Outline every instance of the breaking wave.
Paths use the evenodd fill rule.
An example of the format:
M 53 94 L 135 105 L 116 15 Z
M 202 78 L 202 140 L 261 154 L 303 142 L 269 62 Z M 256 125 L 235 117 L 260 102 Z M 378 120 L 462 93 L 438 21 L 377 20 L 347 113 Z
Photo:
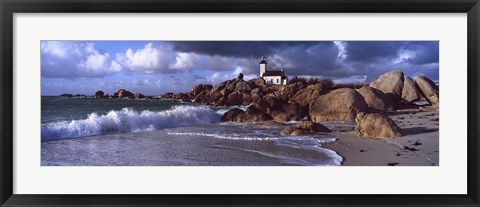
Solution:
M 208 107 L 204 106 L 175 106 L 169 110 L 157 112 L 149 111 L 148 110 L 139 112 L 128 108 L 124 108 L 118 111 L 111 111 L 104 115 L 99 115 L 95 113 L 88 114 L 88 118 L 79 120 L 57 122 L 42 125 L 41 130 L 42 141 L 48 141 L 68 138 L 72 138 L 122 132 L 136 132 L 183 126 L 188 126 L 219 122 L 221 115 Z

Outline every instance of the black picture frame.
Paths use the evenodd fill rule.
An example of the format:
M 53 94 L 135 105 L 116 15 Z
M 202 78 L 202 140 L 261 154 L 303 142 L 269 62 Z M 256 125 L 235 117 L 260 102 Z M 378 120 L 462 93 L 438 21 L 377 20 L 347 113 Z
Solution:
M 1 206 L 187 206 L 325 206 L 361 206 L 384 205 L 407 206 L 480 206 L 479 197 L 479 125 L 478 121 L 479 113 L 479 55 L 479 34 L 480 6 L 478 0 L 411 0 L 407 1 L 393 0 L 339 0 L 335 1 L 327 0 L 259 0 L 254 1 L 244 0 L 143 0 L 139 1 L 131 0 L 87 0 L 83 1 L 75 0 L 0 0 L 1 20 L 1 48 L 0 53 L 1 73 L 0 112 L 1 116 L 0 135 L 0 200 Z M 218 13 L 246 13 L 255 12 L 278 13 L 282 12 L 293 13 L 314 13 L 318 12 L 341 13 L 467 13 L 468 23 L 468 156 L 468 185 L 467 194 L 463 195 L 327 195 L 29 195 L 13 194 L 13 119 L 13 110 L 15 106 L 13 102 L 13 13 L 113 13 L 115 12 L 154 13 L 158 12 L 173 13 L 205 13 L 209 12 Z

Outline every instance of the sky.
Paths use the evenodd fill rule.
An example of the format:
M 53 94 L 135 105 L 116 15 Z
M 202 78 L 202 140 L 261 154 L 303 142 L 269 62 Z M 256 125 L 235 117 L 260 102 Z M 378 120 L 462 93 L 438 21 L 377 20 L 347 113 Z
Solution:
M 246 80 L 259 76 L 259 61 L 263 55 L 267 60 L 267 70 L 278 70 L 283 68 L 289 78 L 296 76 L 324 78 L 331 78 L 337 83 L 353 82 L 368 82 L 391 70 L 400 70 L 412 77 L 419 74 L 424 75 L 435 81 L 439 81 L 439 41 L 434 41 L 41 41 L 41 90 L 43 96 L 56 95 L 65 93 L 93 95 L 98 89 L 110 94 L 122 88 L 135 93 L 139 92 L 145 95 L 159 95 L 169 92 L 186 92 L 199 83 L 214 84 L 237 77 L 238 73 L 243 73 Z

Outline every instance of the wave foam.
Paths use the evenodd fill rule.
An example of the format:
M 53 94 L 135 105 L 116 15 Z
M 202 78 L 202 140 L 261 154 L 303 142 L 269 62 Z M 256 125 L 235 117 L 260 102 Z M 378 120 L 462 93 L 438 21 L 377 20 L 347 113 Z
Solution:
M 264 136 L 260 137 L 252 136 L 244 135 L 246 136 L 241 136 L 238 134 L 227 134 L 213 133 L 193 132 L 168 132 L 166 133 L 170 135 L 187 136 L 204 136 L 218 138 L 220 139 L 237 140 L 262 141 L 273 141 L 289 139 L 296 140 L 305 140 L 314 141 L 320 143 L 324 143 L 333 142 L 337 140 L 336 138 L 316 138 L 308 136 L 280 136 L 270 137 Z
M 104 115 L 99 115 L 95 113 L 91 113 L 87 119 L 51 123 L 42 125 L 41 131 L 42 141 L 47 141 L 60 139 L 71 138 L 104 134 L 122 132 L 133 132 L 144 131 L 181 126 L 186 126 L 210 123 L 215 123 L 220 121 L 220 115 L 213 110 L 205 106 L 176 106 L 169 110 L 158 112 L 147 111 L 138 112 L 129 108 L 125 108 L 119 111 L 111 111 Z

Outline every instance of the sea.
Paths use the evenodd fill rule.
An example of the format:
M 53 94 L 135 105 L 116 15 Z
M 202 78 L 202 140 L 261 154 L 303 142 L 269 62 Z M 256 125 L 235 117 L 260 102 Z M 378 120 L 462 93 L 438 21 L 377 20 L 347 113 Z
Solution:
M 264 126 L 253 124 L 220 122 L 221 115 L 235 107 L 246 111 L 247 106 L 213 107 L 191 102 L 181 102 L 173 100 L 155 99 L 122 99 L 106 98 L 100 99 L 87 97 L 71 98 L 56 96 L 43 96 L 41 100 L 41 166 L 48 166 L 336 166 L 342 164 L 342 157 L 334 151 L 322 147 L 322 143 L 337 141 L 335 137 L 325 135 L 297 136 L 284 136 L 279 133 L 286 126 Z

